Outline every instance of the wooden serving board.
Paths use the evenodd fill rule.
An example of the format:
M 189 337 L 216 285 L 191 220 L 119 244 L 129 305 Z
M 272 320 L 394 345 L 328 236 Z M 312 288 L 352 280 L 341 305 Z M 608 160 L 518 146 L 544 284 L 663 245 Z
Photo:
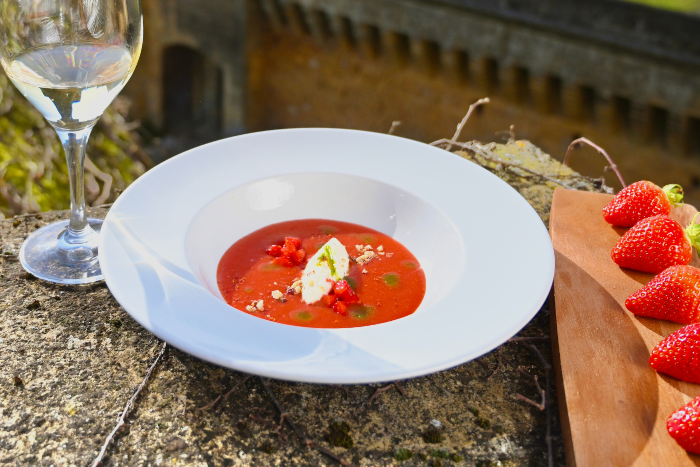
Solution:
M 657 373 L 649 365 L 648 361 L 652 348 L 665 337 L 682 326 L 676 323 L 634 316 L 624 307 L 625 298 L 649 281 L 654 275 L 619 268 L 611 259 L 610 252 L 626 229 L 612 227 L 602 218 L 602 209 L 612 199 L 612 195 L 557 189 L 554 194 L 550 222 L 550 231 L 555 252 L 554 309 L 552 316 L 552 334 L 559 403 L 568 466 L 700 466 L 700 457 L 681 449 L 667 433 L 666 422 L 668 416 L 700 393 L 700 385 L 685 383 Z M 697 211 L 690 205 L 674 208 L 671 215 L 685 227 Z M 695 253 L 692 265 L 700 266 Z

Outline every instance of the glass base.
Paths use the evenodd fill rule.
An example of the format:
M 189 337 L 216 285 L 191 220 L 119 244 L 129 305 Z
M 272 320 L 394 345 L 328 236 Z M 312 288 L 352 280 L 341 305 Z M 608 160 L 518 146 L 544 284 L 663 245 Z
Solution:
M 40 279 L 61 284 L 85 284 L 103 280 L 97 254 L 97 241 L 103 221 L 100 219 L 88 218 L 89 225 L 93 232 L 83 235 L 81 243 L 69 243 L 64 240 L 64 235 L 68 228 L 69 220 L 60 221 L 43 227 L 32 233 L 22 244 L 19 254 L 19 260 L 26 271 Z

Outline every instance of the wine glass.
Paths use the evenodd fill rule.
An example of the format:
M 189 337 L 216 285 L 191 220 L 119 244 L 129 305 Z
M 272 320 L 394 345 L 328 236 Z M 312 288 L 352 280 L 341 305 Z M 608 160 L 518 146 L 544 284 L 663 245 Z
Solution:
M 41 279 L 62 284 L 83 284 L 103 279 L 98 260 L 97 242 L 102 220 L 87 217 L 84 193 L 84 163 L 86 144 L 92 129 L 104 111 L 124 86 L 133 72 L 141 51 L 143 26 L 140 0 L 0 0 L 0 61 L 7 75 L 20 92 L 39 110 L 56 131 L 64 148 L 69 172 L 71 205 L 70 219 L 50 224 L 32 233 L 22 244 L 19 256 L 22 265 L 28 272 Z

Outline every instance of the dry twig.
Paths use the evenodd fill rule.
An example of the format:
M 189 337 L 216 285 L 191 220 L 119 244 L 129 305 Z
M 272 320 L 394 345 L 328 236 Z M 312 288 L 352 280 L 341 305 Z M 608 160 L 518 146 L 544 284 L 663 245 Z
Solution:
M 125 406 L 120 416 L 117 424 L 106 439 L 98 455 L 94 460 L 90 467 L 97 467 L 103 459 L 104 456 L 109 445 L 113 440 L 116 433 L 121 427 L 125 425 L 125 420 L 133 408 L 134 402 L 147 383 L 154 369 L 165 352 L 168 343 L 164 342 L 160 351 L 156 358 L 148 369 L 143 380 L 139 385 Z
M 85 157 L 85 169 L 93 175 L 103 181 L 103 187 L 101 193 L 98 197 L 93 203 L 95 205 L 101 205 L 109 198 L 113 181 L 113 177 L 110 175 L 102 171 L 87 157 Z
M 282 406 L 271 390 L 267 382 L 264 378 L 260 377 L 260 380 L 267 393 L 281 414 L 281 421 L 284 420 L 292 429 L 305 443 L 308 447 L 313 448 L 326 455 L 345 467 L 353 467 L 353 464 L 352 464 L 320 445 L 315 441 L 307 436 L 294 422 Z
M 399 386 L 397 382 L 393 382 L 388 385 L 382 388 L 379 388 L 375 391 L 367 402 L 367 406 L 371 405 L 372 401 L 380 394 L 387 391 L 393 387 L 395 388 L 404 396 L 406 395 L 402 388 Z
M 481 145 L 475 142 L 471 142 L 461 143 L 455 140 L 441 139 L 429 144 L 435 146 L 448 145 L 447 149 L 452 147 L 452 145 L 458 146 L 480 156 L 489 161 L 503 166 L 516 168 L 532 175 L 559 185 L 569 189 L 574 189 L 574 188 L 561 181 L 527 168 L 519 164 L 504 161 Z
M 250 377 L 250 375 L 246 376 L 240 381 L 230 390 L 226 393 L 218 396 L 208 404 L 197 409 L 195 413 L 198 415 L 201 411 L 209 410 L 215 407 L 220 401 L 223 402 L 241 385 L 245 383 Z
M 550 336 L 544 336 L 538 337 L 534 336 L 532 337 L 515 337 L 511 338 L 508 342 L 514 343 L 521 342 L 550 342 L 551 340 Z
M 480 99 L 471 105 L 470 106 L 467 113 L 460 123 L 458 125 L 455 133 L 451 140 L 457 141 L 460 135 L 463 128 L 467 122 L 472 113 L 478 106 L 489 103 L 490 99 L 488 97 Z M 446 150 L 450 151 L 452 146 L 447 146 Z
M 588 138 L 581 137 L 571 142 L 567 149 L 567 151 L 563 163 L 564 165 L 568 165 L 569 158 L 572 150 L 577 144 L 581 145 L 586 144 L 592 147 L 599 153 L 604 156 L 609 163 L 611 168 L 615 173 L 620 181 L 623 188 L 627 186 L 619 171 L 617 166 L 612 159 L 607 153 L 604 149 L 587 139 Z
M 389 135 L 393 135 L 396 128 L 401 125 L 402 122 L 400 121 L 393 121 L 391 127 L 388 132 Z

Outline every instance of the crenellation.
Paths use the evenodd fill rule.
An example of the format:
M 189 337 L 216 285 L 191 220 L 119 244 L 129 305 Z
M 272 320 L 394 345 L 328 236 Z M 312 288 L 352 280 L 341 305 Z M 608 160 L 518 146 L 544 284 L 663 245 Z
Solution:
M 442 67 L 440 46 L 437 42 L 426 40 L 410 40 L 410 46 L 411 54 L 415 59 L 415 63 L 419 71 L 431 77 L 438 75 Z
M 314 36 L 322 45 L 331 43 L 336 44 L 336 32 L 333 26 L 333 22 L 329 14 L 325 11 L 321 9 L 315 9 L 311 11 L 311 19 L 310 23 L 312 28 L 312 33 Z
M 412 56 L 411 43 L 409 38 L 406 34 L 393 31 L 383 31 L 382 36 L 383 48 L 387 51 L 388 59 L 391 64 L 401 68 L 409 66 L 412 61 Z
M 263 19 L 271 25 L 274 31 L 281 32 L 287 25 L 287 18 L 279 3 L 275 0 L 262 0 L 254 3 L 259 4 L 264 15 Z
M 290 19 L 289 23 L 294 34 L 302 36 L 312 34 L 310 22 L 306 9 L 299 3 L 287 3 L 283 5 L 286 15 Z
M 647 109 L 644 136 L 647 142 L 664 148 L 668 146 L 669 130 L 669 111 L 660 104 L 650 104 Z
M 683 133 L 684 137 L 683 144 L 683 154 L 688 157 L 700 158 L 700 116 L 687 115 L 684 120 Z
M 468 84 L 471 80 L 470 59 L 469 54 L 463 50 L 453 49 L 441 49 L 441 60 L 443 64 L 445 77 L 449 82 L 459 86 Z
M 357 27 L 359 42 L 359 48 L 361 53 L 367 57 L 375 59 L 380 57 L 384 51 L 382 47 L 381 33 L 379 28 L 375 25 L 371 24 L 361 24 Z
M 582 135 L 620 149 L 623 158 L 652 158 L 643 164 L 632 160 L 619 162 L 634 172 L 644 166 L 667 166 L 658 161 L 668 159 L 681 178 L 700 177 L 700 158 L 684 157 L 700 153 L 700 55 L 693 49 L 677 51 L 683 35 L 673 33 L 673 40 L 650 36 L 672 24 L 666 14 L 661 26 L 644 21 L 650 16 L 630 6 L 628 10 L 643 19 L 645 33 L 620 20 L 627 5 L 615 5 L 615 21 L 584 28 L 596 16 L 584 6 L 567 0 L 557 10 L 540 9 L 531 0 L 522 0 L 521 18 L 512 5 L 491 4 L 483 0 L 237 0 L 234 5 L 256 3 L 260 14 L 244 15 L 245 9 L 230 4 L 216 17 L 218 0 L 203 0 L 198 8 L 185 1 L 147 0 L 162 10 L 161 30 L 145 46 L 151 56 L 162 61 L 163 49 L 180 44 L 198 51 L 223 72 L 220 116 L 223 128 L 262 129 L 293 125 L 338 126 L 335 115 L 342 114 L 348 126 L 379 131 L 399 116 L 405 122 L 400 131 L 409 137 L 433 139 L 438 131 L 403 117 L 415 113 L 419 121 L 427 110 L 432 122 L 453 122 L 474 100 L 488 95 L 492 100 L 489 121 L 475 119 L 470 127 L 474 136 L 486 138 L 514 123 L 528 137 L 557 155 L 564 150 L 569 136 Z M 322 82 L 329 93 L 322 105 L 302 86 L 279 89 L 280 80 L 259 80 L 272 68 L 266 60 L 309 62 L 321 59 L 335 61 L 345 75 L 336 76 L 326 69 L 313 71 L 315 80 Z M 139 67 L 127 92 L 138 98 L 135 116 L 162 126 L 164 110 L 169 106 L 160 97 L 176 94 L 154 91 L 165 86 L 165 78 L 154 73 L 162 64 Z M 287 96 L 280 108 L 254 100 L 265 93 L 263 86 L 273 86 L 268 93 Z M 390 102 L 396 102 L 395 92 L 407 97 L 405 106 L 388 116 Z M 289 120 L 280 113 L 291 109 L 310 109 Z M 219 24 L 232 23 L 238 27 L 218 36 Z M 439 105 L 429 105 L 426 98 L 437 94 L 445 97 Z M 700 19 L 683 17 L 679 28 L 700 23 Z M 257 43 L 279 48 L 278 52 L 262 52 Z M 668 48 L 665 60 L 659 57 L 660 43 Z M 143 69 L 161 83 L 139 75 Z M 361 88 L 383 89 L 375 96 Z M 308 83 L 299 70 L 299 83 Z M 283 66 L 287 74 L 295 69 Z

